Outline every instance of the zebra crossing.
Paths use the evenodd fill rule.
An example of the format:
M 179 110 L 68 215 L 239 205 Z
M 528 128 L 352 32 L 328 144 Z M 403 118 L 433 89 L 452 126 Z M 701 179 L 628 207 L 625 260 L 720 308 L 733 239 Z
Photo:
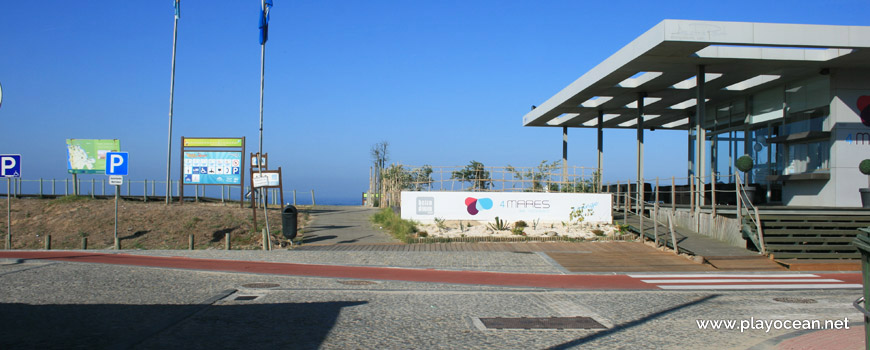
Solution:
M 629 274 L 628 276 L 639 280 L 644 283 L 666 290 L 736 290 L 783 289 L 861 289 L 860 274 Z

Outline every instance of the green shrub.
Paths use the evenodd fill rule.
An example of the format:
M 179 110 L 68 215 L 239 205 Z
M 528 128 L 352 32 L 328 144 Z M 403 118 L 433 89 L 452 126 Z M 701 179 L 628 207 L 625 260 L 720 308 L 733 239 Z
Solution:
M 514 223 L 514 225 L 515 228 L 524 228 L 528 227 L 528 225 L 525 221 L 521 220 L 518 221 Z
M 753 167 L 753 161 L 751 157 L 747 155 L 743 155 L 736 160 L 736 168 L 742 172 L 746 172 L 750 171 Z
M 866 175 L 870 175 L 870 159 L 866 159 L 861 161 L 859 165 L 859 169 L 861 173 Z
M 391 209 L 389 208 L 383 208 L 372 216 L 372 221 L 380 225 L 398 239 L 406 242 L 418 231 L 416 222 L 409 220 L 404 220 Z

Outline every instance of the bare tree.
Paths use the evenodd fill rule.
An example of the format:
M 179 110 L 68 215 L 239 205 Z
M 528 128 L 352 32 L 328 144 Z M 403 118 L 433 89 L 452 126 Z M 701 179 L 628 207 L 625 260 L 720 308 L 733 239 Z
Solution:
M 389 159 L 389 153 L 388 148 L 390 144 L 386 141 L 382 141 L 371 146 L 370 154 L 374 166 L 375 182 L 375 186 L 374 190 L 376 194 L 381 192 L 381 185 L 383 176 L 383 172 Z

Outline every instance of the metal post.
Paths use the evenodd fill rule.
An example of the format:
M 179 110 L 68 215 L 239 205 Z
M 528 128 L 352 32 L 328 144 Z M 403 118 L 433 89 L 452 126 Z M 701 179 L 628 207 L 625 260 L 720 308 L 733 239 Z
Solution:
M 56 183 L 55 179 L 52 179 L 52 195 L 56 195 L 56 186 L 55 188 Z
M 604 114 L 603 110 L 599 110 L 597 120 L 597 134 L 598 156 L 597 162 L 598 174 L 598 186 L 600 187 L 603 180 L 603 114 Z
M 143 183 L 143 201 L 146 202 L 147 202 L 147 179 L 145 179 Z
M 631 211 L 631 203 L 632 199 L 631 194 L 632 192 L 630 188 L 631 183 L 631 179 L 627 180 L 626 201 L 625 206 L 627 211 Z
M 6 192 L 7 200 L 7 224 L 6 239 L 5 246 L 7 250 L 11 249 L 11 183 L 12 181 L 10 177 L 7 177 L 7 194 Z
M 168 147 L 167 148 L 166 185 L 166 195 L 165 204 L 169 205 L 171 196 L 170 189 L 171 154 L 173 113 L 174 101 L 175 66 L 176 64 L 176 53 L 177 37 L 178 23 L 180 16 L 180 12 L 178 0 L 175 1 L 176 13 L 174 17 L 173 43 L 171 67 L 170 97 L 169 106 Z
M 716 177 L 717 177 L 715 172 L 714 171 L 711 175 L 711 196 L 712 214 L 714 218 L 717 214 L 716 195 Z
M 676 205 L 675 203 L 676 199 L 675 188 L 675 178 L 676 177 L 672 176 L 671 196 L 671 206 L 672 212 L 675 212 Z
M 131 189 L 131 182 L 133 181 L 127 181 L 127 196 L 130 197 Z
M 296 206 L 297 204 L 297 193 L 295 189 L 293 191 L 293 205 Z
M 658 215 L 659 201 L 659 179 L 660 178 L 656 177 L 656 183 L 655 200 L 653 212 L 653 216 L 654 234 L 655 237 L 654 242 L 657 248 L 659 244 L 658 239 L 659 239 L 658 234 L 658 221 L 657 223 L 658 218 L 657 213 Z
M 259 121 L 259 136 L 258 163 L 258 170 L 261 175 L 264 167 L 262 158 L 263 154 L 263 122 L 264 100 L 264 84 L 265 62 L 265 54 L 266 32 L 264 32 L 264 36 L 261 40 L 261 59 L 260 82 Z M 265 235 L 269 235 L 268 209 L 267 211 L 264 207 Z M 261 0 L 261 16 L 267 16 L 265 0 Z M 261 22 L 265 24 L 266 18 L 261 18 Z M 263 205 L 266 205 L 264 196 L 260 195 L 263 199 Z M 266 28 L 260 29 L 264 31 L 267 29 Z M 260 188 L 260 193 L 262 193 L 262 188 Z
M 621 185 L 619 181 L 617 179 L 616 187 L 617 191 L 616 200 L 616 207 L 619 208 L 622 194 L 621 191 Z
M 315 195 L 313 188 L 311 191 L 312 203 L 312 207 L 316 206 Z
M 45 237 L 45 245 L 44 249 L 46 250 L 50 250 L 51 248 L 51 236 L 50 234 L 46 234 Z
M 563 126 L 562 134 L 563 138 L 562 149 L 562 180 L 563 192 L 565 185 L 566 187 L 568 182 L 567 179 L 567 168 L 568 146 L 568 130 L 567 126 Z
M 92 185 L 91 192 L 92 198 L 95 198 L 95 179 L 92 178 L 91 185 Z
M 101 193 L 104 197 L 106 194 L 106 189 L 105 185 L 106 181 L 105 179 L 101 179 L 101 183 L 102 191 Z
M 673 227 L 673 217 L 674 213 L 670 213 L 668 218 L 668 222 L 671 235 L 672 243 L 674 250 L 675 254 L 679 255 L 679 252 L 676 238 L 675 233 Z
M 189 234 L 189 250 L 194 250 L 194 236 L 193 234 Z
M 115 197 L 115 201 L 114 214 L 115 214 L 114 221 L 114 247 L 115 251 L 120 249 L 120 245 L 118 237 L 118 206 L 119 192 L 119 188 L 118 190 L 119 185 L 116 185 Z
M 638 111 L 636 124 L 637 136 L 637 179 L 638 183 L 637 196 L 638 200 L 637 205 L 638 215 L 640 215 L 642 220 L 644 204 L 644 185 L 643 181 L 644 175 L 644 136 L 643 121 L 644 115 L 645 93 L 638 93 L 637 103 Z
M 65 195 L 68 196 L 69 194 L 69 179 L 64 179 L 65 183 Z
M 700 64 L 697 68 L 696 81 L 696 93 L 695 134 L 696 151 L 695 154 L 695 173 L 699 181 L 699 190 L 694 194 L 697 196 L 694 209 L 697 213 L 703 203 L 701 202 L 703 189 L 703 185 L 704 167 L 704 145 L 705 139 L 702 125 L 705 121 L 706 106 L 705 105 L 706 100 L 705 89 L 705 66 Z
M 740 227 L 742 229 L 743 222 L 743 218 L 741 204 L 742 200 L 741 193 L 740 188 L 741 190 L 741 181 L 738 173 L 735 173 L 735 183 L 736 205 L 736 215 L 739 221 Z
M 41 177 L 39 180 L 39 197 L 42 198 L 43 196 L 43 180 Z

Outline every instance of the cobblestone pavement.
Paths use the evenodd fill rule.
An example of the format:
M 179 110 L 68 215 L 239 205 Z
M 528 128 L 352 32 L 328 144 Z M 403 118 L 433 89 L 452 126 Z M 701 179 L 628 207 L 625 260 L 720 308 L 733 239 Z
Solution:
M 471 348 L 476 349 L 667 348 L 766 349 L 799 332 L 781 329 L 717 330 L 699 329 L 697 320 L 840 320 L 847 318 L 853 326 L 860 322 L 860 314 L 850 305 L 860 292 L 853 290 L 802 291 L 712 292 L 647 291 L 641 292 L 609 291 L 602 292 L 405 282 L 367 281 L 326 278 L 261 275 L 60 262 L 0 260 L 0 330 L 0 348 L 118 348 L 151 349 L 180 348 L 205 349 L 243 348 L 250 349 L 296 348 L 305 349 L 352 349 Z M 589 316 L 608 328 L 593 330 L 510 330 L 482 329 L 479 317 L 551 317 L 555 316 Z

